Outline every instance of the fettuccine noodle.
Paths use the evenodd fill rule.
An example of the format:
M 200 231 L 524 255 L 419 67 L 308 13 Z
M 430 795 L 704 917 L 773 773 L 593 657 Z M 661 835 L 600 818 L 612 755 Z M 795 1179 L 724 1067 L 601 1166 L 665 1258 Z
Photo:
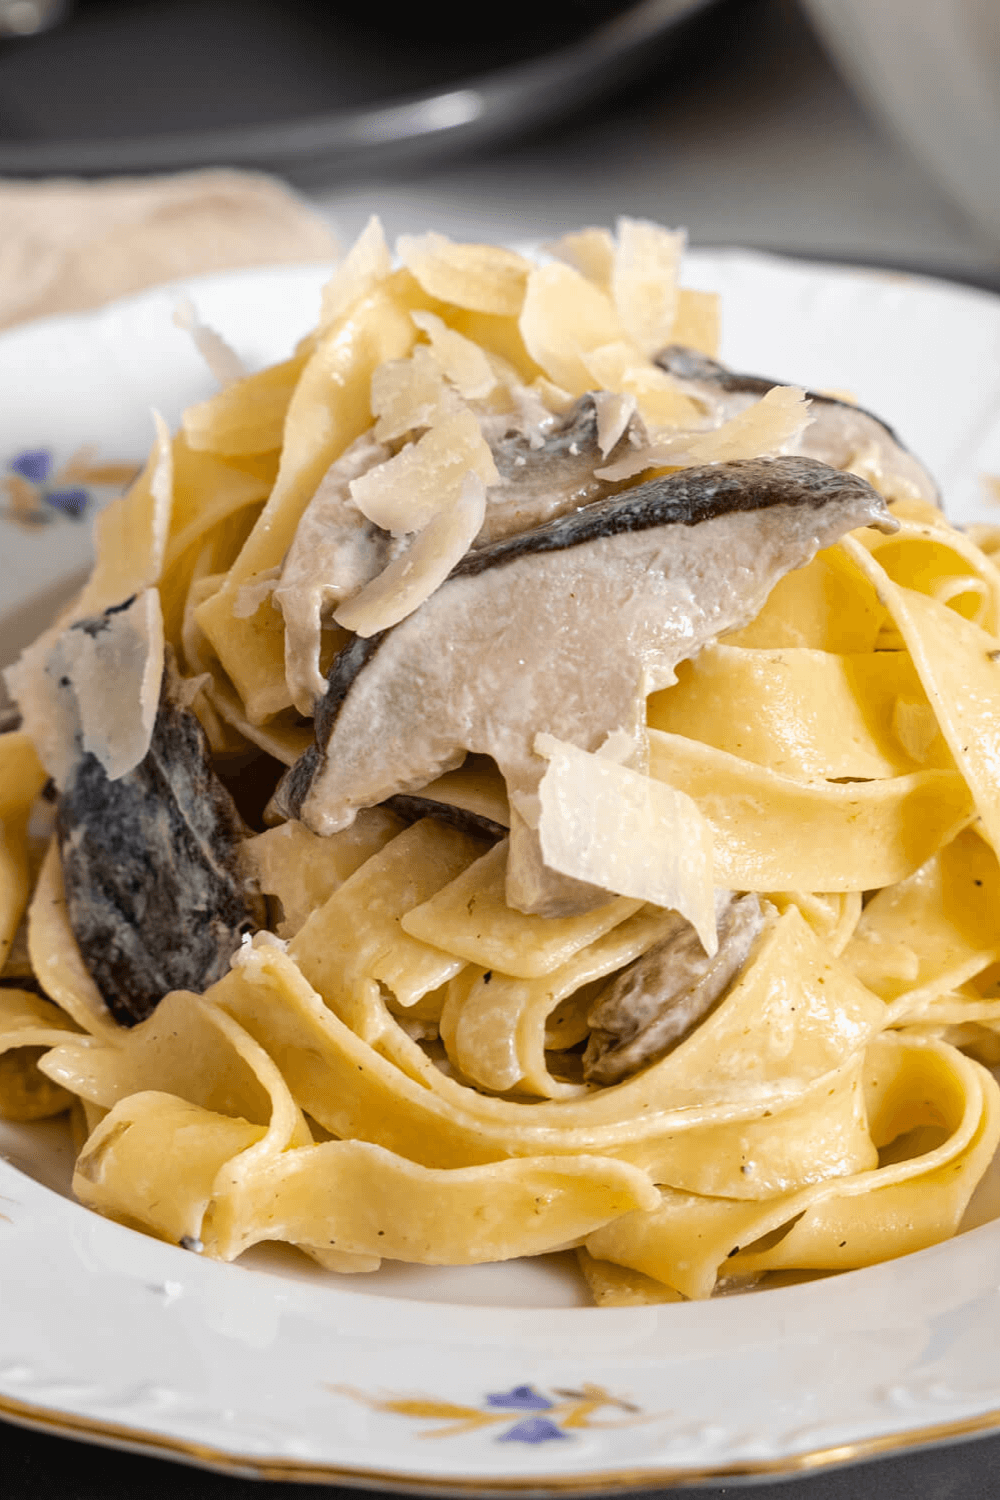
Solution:
M 79 1142 L 73 1190 L 82 1203 L 131 1227 L 226 1261 L 260 1241 L 286 1240 L 335 1273 L 373 1272 L 383 1259 L 458 1266 L 573 1248 L 599 1305 L 666 1302 L 798 1275 L 849 1270 L 927 1247 L 955 1233 L 1000 1141 L 1000 897 L 1000 528 L 955 529 L 905 468 L 849 443 L 832 467 L 867 478 L 889 503 L 897 529 L 857 528 L 773 582 L 761 607 L 644 686 L 639 723 L 574 751 L 540 710 L 531 788 L 481 754 L 322 829 L 308 802 L 266 801 L 282 770 L 307 763 L 332 663 L 428 609 L 469 548 L 549 522 L 499 520 L 504 421 L 521 435 L 525 473 L 578 400 L 593 391 L 598 445 L 587 481 L 619 499 L 647 477 L 799 453 L 819 398 L 782 386 L 715 410 L 697 379 L 656 356 L 668 345 L 711 360 L 718 331 L 714 298 L 678 286 L 679 236 L 623 220 L 616 240 L 602 230 L 568 237 L 542 266 L 506 250 L 404 236 L 396 267 L 374 223 L 333 276 L 318 326 L 288 359 L 189 409 L 173 438 L 160 423 L 146 472 L 98 521 L 96 567 L 80 601 L 36 650 L 60 650 L 72 624 L 148 600 L 175 678 L 242 813 L 239 874 L 257 917 L 220 976 L 158 995 L 151 1012 L 121 1022 L 76 922 L 66 796 L 52 837 L 50 776 L 63 794 L 80 748 L 103 755 L 83 701 L 74 750 L 29 660 L 10 677 L 25 723 L 0 739 L 0 1115 L 25 1122 L 70 1110 Z M 691 1023 L 630 1061 L 591 1063 L 619 977 L 680 941 L 727 952 L 722 892 L 759 915 L 728 980 Z M 322 573 L 323 549 L 346 515 L 381 547 L 379 567 L 346 589 Z M 540 863 L 598 897 L 546 912 L 511 894 Z M 558 817 L 577 785 L 606 786 L 618 832 L 585 806 L 586 865 Z M 386 723 L 377 755 L 408 754 L 406 727 Z M 146 734 L 125 773 L 148 753 L 156 700 L 140 685 Z

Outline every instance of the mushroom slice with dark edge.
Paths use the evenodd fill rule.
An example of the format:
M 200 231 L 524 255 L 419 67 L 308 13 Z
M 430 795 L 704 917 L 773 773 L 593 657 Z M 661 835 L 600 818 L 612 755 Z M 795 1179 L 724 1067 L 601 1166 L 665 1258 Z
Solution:
M 458 770 L 449 772 L 412 794 L 398 794 L 388 799 L 384 805 L 409 823 L 425 817 L 432 817 L 464 832 L 484 835 L 495 840 L 505 837 L 509 831 L 510 817 L 505 785 L 502 777 L 491 761 L 471 755 Z
M 370 521 L 352 501 L 349 484 L 391 457 L 391 450 L 367 432 L 331 466 L 301 518 L 277 582 L 263 580 L 285 620 L 285 678 L 297 709 L 311 715 L 315 698 L 322 696 L 325 684 L 319 668 L 323 632 L 338 605 L 355 596 L 409 546 L 409 538 L 393 536 Z M 632 414 L 612 436 L 606 456 L 599 443 L 599 394 L 582 396 L 563 418 L 552 418 L 547 430 L 522 431 L 512 414 L 479 416 L 500 480 L 488 488 L 485 520 L 473 546 L 477 547 L 525 530 L 617 492 L 622 484 L 595 477 L 595 468 L 624 454 L 632 439 L 645 440 L 641 419 Z M 253 583 L 245 607 L 256 608 L 261 600 Z
M 83 753 L 71 769 L 59 802 L 57 824 L 69 920 L 87 968 L 117 1022 L 128 1027 L 148 1017 L 165 994 L 177 988 L 201 992 L 225 974 L 243 936 L 257 926 L 238 866 L 238 847 L 246 831 L 230 796 L 212 771 L 207 742 L 195 715 L 181 703 L 177 675 L 167 663 L 149 749 L 137 766 L 113 781 L 93 754 Z
M 577 400 L 563 418 L 556 420 L 539 441 L 518 430 L 511 430 L 502 418 L 483 418 L 483 427 L 500 479 L 488 488 L 486 518 L 476 542 L 477 547 L 535 528 L 555 518 L 610 496 L 621 489 L 621 484 L 595 477 L 595 469 L 625 454 L 633 437 L 644 443 L 645 431 L 640 418 L 632 414 L 604 454 L 598 441 L 600 394 L 588 393 Z
M 330 467 L 303 513 L 273 591 L 273 602 L 282 612 L 285 629 L 285 676 L 294 704 L 302 714 L 311 714 L 314 701 L 326 687 L 319 666 L 324 629 L 338 605 L 363 589 L 406 545 L 374 524 L 356 506 L 349 495 L 350 482 L 390 457 L 390 450 L 366 432 Z M 260 603 L 251 591 L 247 607 Z
M 868 452 L 892 489 L 894 481 L 933 505 L 940 507 L 940 496 L 934 480 L 918 459 L 903 446 L 894 430 L 875 414 L 844 400 L 807 389 L 812 418 L 793 451 L 842 469 Z M 715 410 L 720 420 L 727 420 L 756 402 L 775 387 L 784 383 L 764 377 L 731 371 L 716 361 L 685 346 L 671 345 L 656 356 L 655 364 L 683 383 L 688 392 Z
M 582 1061 L 585 1081 L 602 1084 L 615 1084 L 662 1057 L 687 1036 L 710 1011 L 739 974 L 764 923 L 760 902 L 755 893 L 736 898 L 729 892 L 717 892 L 718 952 L 709 958 L 690 923 L 678 915 L 675 928 L 663 940 L 618 974 L 596 999 L 587 1016 L 592 1032 Z
M 334 661 L 316 718 L 317 743 L 287 773 L 276 794 L 278 809 L 324 835 L 350 825 L 357 810 L 426 786 L 436 775 L 459 766 L 467 750 L 490 755 L 505 778 L 512 808 L 506 899 L 516 909 L 550 916 L 585 911 L 608 898 L 596 888 L 545 870 L 537 843 L 537 791 L 547 764 L 533 749 L 539 731 L 595 752 L 614 731 L 624 731 L 642 755 L 646 696 L 673 681 L 675 665 L 721 634 L 754 618 L 776 581 L 847 531 L 870 524 L 895 529 L 883 500 L 866 482 L 806 458 L 778 458 L 686 469 L 654 480 L 525 533 L 467 554 L 436 592 L 400 624 L 368 638 L 355 637 Z

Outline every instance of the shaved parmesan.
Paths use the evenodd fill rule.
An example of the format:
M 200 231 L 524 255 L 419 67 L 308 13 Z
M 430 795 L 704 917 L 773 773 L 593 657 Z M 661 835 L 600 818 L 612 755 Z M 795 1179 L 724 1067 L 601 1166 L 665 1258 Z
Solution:
M 440 362 L 430 348 L 420 344 L 408 359 L 388 361 L 375 369 L 371 382 L 371 410 L 377 420 L 373 434 L 378 442 L 387 443 L 417 429 L 428 427 L 452 410 L 460 410 L 460 403 L 455 394 L 446 383 Z
M 718 294 L 685 288 L 681 288 L 678 293 L 676 314 L 669 342 L 691 348 L 712 358 L 717 357 L 720 337 L 720 310 Z
M 99 759 L 110 780 L 116 780 L 138 765 L 149 748 L 158 706 L 164 659 L 163 624 L 158 590 L 150 588 L 136 598 L 128 609 L 102 616 L 99 630 L 82 622 L 64 635 L 64 642 L 73 637 L 84 642 L 77 655 L 73 686 L 79 708 L 83 750 Z
M 173 322 L 175 326 L 191 335 L 192 340 L 222 390 L 247 377 L 247 372 L 242 361 L 221 335 L 200 321 L 195 306 L 189 297 L 184 296 L 178 299 L 174 309 Z
M 634 763 L 640 755 L 644 762 L 649 759 L 645 752 L 645 744 L 637 746 L 636 737 L 620 727 L 609 732 L 605 740 L 596 752 L 598 756 L 623 765 Z
M 684 231 L 670 231 L 650 222 L 623 218 L 618 221 L 618 241 L 614 256 L 611 283 L 612 295 L 621 326 L 644 354 L 652 356 L 671 342 L 678 306 L 678 274 L 686 240 Z
M 544 864 L 560 873 L 620 895 L 640 899 L 679 913 L 692 923 L 708 955 L 713 955 L 718 947 L 713 876 L 713 840 L 709 826 L 689 796 L 604 756 L 592 754 L 542 733 L 535 738 L 535 751 L 550 761 L 539 787 L 540 816 L 538 830 Z
M 522 387 L 515 393 L 519 402 L 525 394 L 537 398 L 550 414 L 562 415 L 569 411 L 574 402 L 574 397 L 567 391 L 544 376 L 538 376 L 529 387 Z
M 9 689 L 18 701 L 27 731 L 46 770 L 61 786 L 81 753 L 93 753 L 111 780 L 120 778 L 142 761 L 149 747 L 157 711 L 164 658 L 163 626 L 158 591 L 149 589 L 123 606 L 78 622 L 54 637 L 49 633 L 34 644 L 5 675 Z
M 621 338 L 621 328 L 610 298 L 575 270 L 565 264 L 553 263 L 531 271 L 520 319 L 521 334 L 529 353 L 550 379 L 573 395 L 581 395 L 591 387 L 592 378 L 584 357 L 591 350 Z
M 856 392 L 844 388 L 836 387 L 831 388 L 823 387 L 816 393 L 835 401 L 859 407 L 859 398 Z
M 393 549 L 382 534 L 375 534 L 349 496 L 349 483 L 389 458 L 388 449 L 367 434 L 358 439 L 331 465 L 303 514 L 281 570 L 273 601 L 285 619 L 284 654 L 285 679 L 294 703 L 307 718 L 313 713 L 314 701 L 325 692 L 326 683 L 321 661 L 327 614 L 369 582 L 390 559 Z M 240 602 L 245 588 L 256 588 L 258 575 L 236 595 Z
M 608 229 L 591 227 L 562 237 L 557 241 L 544 245 L 544 249 L 561 261 L 571 266 L 606 293 L 610 291 L 614 265 L 615 247 L 614 238 Z
M 523 383 L 523 376 L 516 366 L 503 356 L 487 349 L 483 351 L 487 359 L 496 384 L 503 389 L 508 391 Z
M 338 266 L 323 291 L 320 318 L 320 330 L 325 329 L 345 315 L 381 282 L 387 278 L 392 268 L 392 257 L 386 243 L 381 223 L 377 216 L 372 216 L 344 259 Z
M 698 433 L 684 433 L 658 441 L 646 449 L 596 472 L 598 477 L 614 480 L 626 479 L 651 468 L 696 465 L 758 457 L 772 457 L 787 452 L 799 439 L 811 420 L 810 405 L 801 389 L 790 387 L 774 387 L 758 401 L 715 429 Z
M 434 515 L 458 501 L 466 476 L 472 472 L 486 485 L 495 484 L 499 478 L 491 453 L 474 414 L 467 409 L 448 416 L 427 431 L 416 443 L 408 445 L 391 459 L 350 482 L 351 499 L 368 519 L 397 536 L 424 529 Z
M 621 339 L 588 352 L 583 360 L 594 383 L 602 390 L 634 396 L 647 427 L 654 429 L 689 429 L 704 426 L 704 408 L 688 393 L 674 377 L 646 361 L 632 344 Z
M 593 398 L 597 419 L 597 441 L 602 457 L 606 457 L 620 440 L 636 410 L 637 404 L 635 396 L 631 394 L 621 394 L 602 390 L 594 393 Z
M 335 622 L 363 637 L 368 637 L 397 623 L 410 614 L 436 590 L 468 549 L 481 528 L 485 517 L 486 491 L 481 479 L 470 472 L 463 480 L 460 496 L 454 504 L 437 512 L 414 538 L 406 552 L 392 561 L 375 579 L 335 612 Z
M 525 437 L 533 450 L 541 450 L 553 425 L 553 416 L 566 413 L 573 404 L 573 398 L 543 377 L 539 377 L 529 388 L 516 382 L 508 388 L 513 409 L 504 414 L 503 431 L 515 429 Z
M 449 328 L 445 322 L 434 314 L 423 310 L 414 310 L 411 314 L 414 325 L 428 336 L 433 352 L 445 374 L 464 398 L 471 400 L 485 398 L 496 387 L 497 380 L 487 356 L 479 346 L 459 333 Z
M 46 633 L 25 650 L 15 664 L 6 668 L 3 675 L 7 689 L 20 710 L 23 726 L 46 772 L 61 786 L 65 781 L 75 759 L 75 738 L 79 728 L 75 699 L 70 689 L 60 689 L 58 677 L 46 669 L 58 637 L 56 631 Z
M 442 235 L 432 232 L 421 236 L 401 235 L 397 241 L 397 252 L 400 259 L 425 291 L 435 298 L 474 311 L 516 318 L 521 309 L 530 264 L 514 251 L 495 246 L 455 243 Z

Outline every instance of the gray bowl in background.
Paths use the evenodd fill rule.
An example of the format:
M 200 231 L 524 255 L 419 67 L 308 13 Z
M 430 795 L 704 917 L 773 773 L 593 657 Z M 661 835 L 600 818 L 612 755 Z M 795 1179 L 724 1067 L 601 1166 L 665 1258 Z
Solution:
M 516 137 L 581 107 L 669 57 L 694 19 L 718 0 L 567 0 L 551 5 L 509 0 L 496 13 L 504 24 L 472 34 L 428 7 L 415 7 L 408 25 L 371 6 L 370 14 L 315 0 L 76 0 L 62 24 L 38 36 L 0 43 L 0 175 L 101 174 L 175 170 L 221 164 L 274 170 L 300 179 L 331 178 Z

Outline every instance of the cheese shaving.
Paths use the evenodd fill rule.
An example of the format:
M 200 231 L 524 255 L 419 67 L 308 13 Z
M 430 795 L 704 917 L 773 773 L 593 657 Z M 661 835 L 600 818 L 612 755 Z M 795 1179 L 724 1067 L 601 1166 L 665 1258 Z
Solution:
M 521 334 L 531 356 L 553 382 L 573 395 L 580 395 L 592 387 L 592 377 L 585 360 L 588 351 L 620 339 L 621 331 L 616 312 L 609 298 L 576 270 L 564 264 L 555 262 L 531 271 L 520 319 Z
M 437 512 L 414 538 L 406 552 L 392 561 L 375 579 L 338 609 L 334 615 L 335 623 L 363 637 L 368 637 L 397 623 L 410 614 L 435 591 L 466 552 L 482 526 L 485 515 L 486 493 L 482 480 L 474 473 L 468 473 L 463 480 L 460 495 L 455 503 Z
M 241 359 L 220 334 L 199 320 L 196 308 L 189 297 L 184 296 L 178 299 L 174 309 L 172 321 L 176 327 L 190 334 L 192 340 L 222 390 L 247 377 L 247 372 Z
M 425 345 L 418 345 L 410 358 L 385 362 L 373 372 L 371 384 L 371 410 L 377 420 L 373 434 L 378 442 L 389 443 L 415 430 L 430 426 L 450 411 L 460 409 L 460 404 L 455 394 L 446 383 L 440 362 L 432 350 Z
M 542 247 L 559 260 L 571 266 L 604 292 L 610 292 L 615 254 L 615 241 L 610 231 L 604 228 L 591 227 L 565 236 Z
M 401 235 L 397 241 L 397 252 L 402 262 L 426 292 L 442 301 L 477 312 L 514 317 L 521 311 L 530 264 L 515 252 L 501 247 L 453 242 L 443 235 L 432 232 L 419 236 Z
M 111 780 L 119 779 L 140 762 L 148 750 L 157 711 L 164 656 L 163 624 L 158 592 L 150 588 L 121 608 L 74 625 L 56 635 L 48 634 L 35 643 L 5 675 L 9 689 L 18 702 L 27 731 L 46 770 L 61 787 L 81 753 L 93 753 Z
M 597 443 L 602 456 L 606 458 L 620 440 L 637 408 L 635 395 L 600 391 L 594 393 L 593 398 L 597 419 Z
M 544 446 L 546 435 L 551 428 L 553 415 L 565 414 L 573 404 L 573 398 L 543 377 L 539 377 L 529 388 L 516 382 L 508 388 L 514 409 L 509 415 L 509 422 L 527 438 L 531 448 L 536 451 Z
M 385 240 L 381 223 L 377 216 L 372 216 L 344 259 L 336 269 L 323 291 L 320 318 L 320 328 L 325 329 L 351 311 L 354 306 L 390 274 L 392 267 L 392 257 Z
M 623 218 L 618 221 L 618 232 L 611 279 L 611 291 L 621 326 L 645 355 L 652 356 L 671 342 L 678 306 L 678 276 L 686 239 L 684 231 L 670 231 L 650 222 Z
M 397 536 L 422 530 L 436 514 L 459 500 L 465 478 L 471 471 L 486 485 L 499 481 L 490 449 L 483 438 L 475 415 L 469 409 L 450 415 L 388 461 L 379 465 L 350 483 L 351 498 L 368 519 Z
M 699 465 L 787 453 L 798 440 L 811 420 L 810 404 L 800 388 L 775 386 L 758 401 L 715 429 L 699 433 L 683 433 L 659 441 L 642 451 L 597 471 L 598 477 L 613 480 L 626 479 L 652 468 Z
M 537 399 L 550 414 L 562 415 L 569 411 L 575 400 L 571 394 L 544 376 L 538 376 L 529 387 L 523 387 L 516 393 L 518 401 L 525 393 Z
M 18 707 L 24 728 L 46 772 L 59 785 L 64 783 L 72 766 L 74 739 L 78 729 L 75 701 L 69 693 L 60 691 L 57 680 L 45 669 L 58 634 L 49 631 L 24 651 L 17 662 L 4 670 L 3 677 L 8 690 Z
M 374 555 L 380 559 L 373 564 L 370 530 L 349 496 L 350 483 L 390 457 L 386 447 L 364 434 L 331 465 L 302 516 L 283 565 L 273 600 L 284 619 L 284 674 L 295 705 L 307 716 L 313 712 L 314 700 L 323 695 L 326 684 L 321 661 L 327 613 L 362 588 L 391 557 L 392 547 L 375 546 Z M 255 587 L 255 579 L 240 589 L 247 588 Z
M 411 314 L 415 326 L 428 336 L 433 352 L 445 374 L 463 397 L 469 400 L 486 398 L 496 386 L 497 380 L 487 356 L 477 344 L 450 328 L 442 319 L 427 311 L 414 310 Z
M 116 780 L 138 765 L 148 751 L 157 712 L 164 661 L 163 623 L 158 590 L 150 588 L 136 598 L 129 608 L 103 617 L 107 624 L 97 635 L 77 625 L 62 638 L 82 642 L 72 683 L 79 710 L 83 751 L 93 754 L 102 764 L 110 780 Z
M 604 756 L 592 754 L 544 733 L 535 738 L 535 751 L 550 761 L 539 788 L 540 813 L 539 832 L 543 859 L 549 868 L 619 895 L 644 900 L 678 913 L 691 922 L 709 956 L 718 949 L 713 880 L 713 847 L 711 831 L 691 797 Z
M 681 385 L 674 377 L 645 361 L 633 345 L 623 340 L 618 340 L 589 352 L 583 359 L 593 384 L 600 390 L 634 396 L 644 421 L 650 429 L 685 430 L 704 426 L 704 409 Z
M 669 342 L 694 349 L 712 358 L 717 358 L 720 339 L 720 300 L 718 294 L 681 287 L 678 294 L 676 315 Z

